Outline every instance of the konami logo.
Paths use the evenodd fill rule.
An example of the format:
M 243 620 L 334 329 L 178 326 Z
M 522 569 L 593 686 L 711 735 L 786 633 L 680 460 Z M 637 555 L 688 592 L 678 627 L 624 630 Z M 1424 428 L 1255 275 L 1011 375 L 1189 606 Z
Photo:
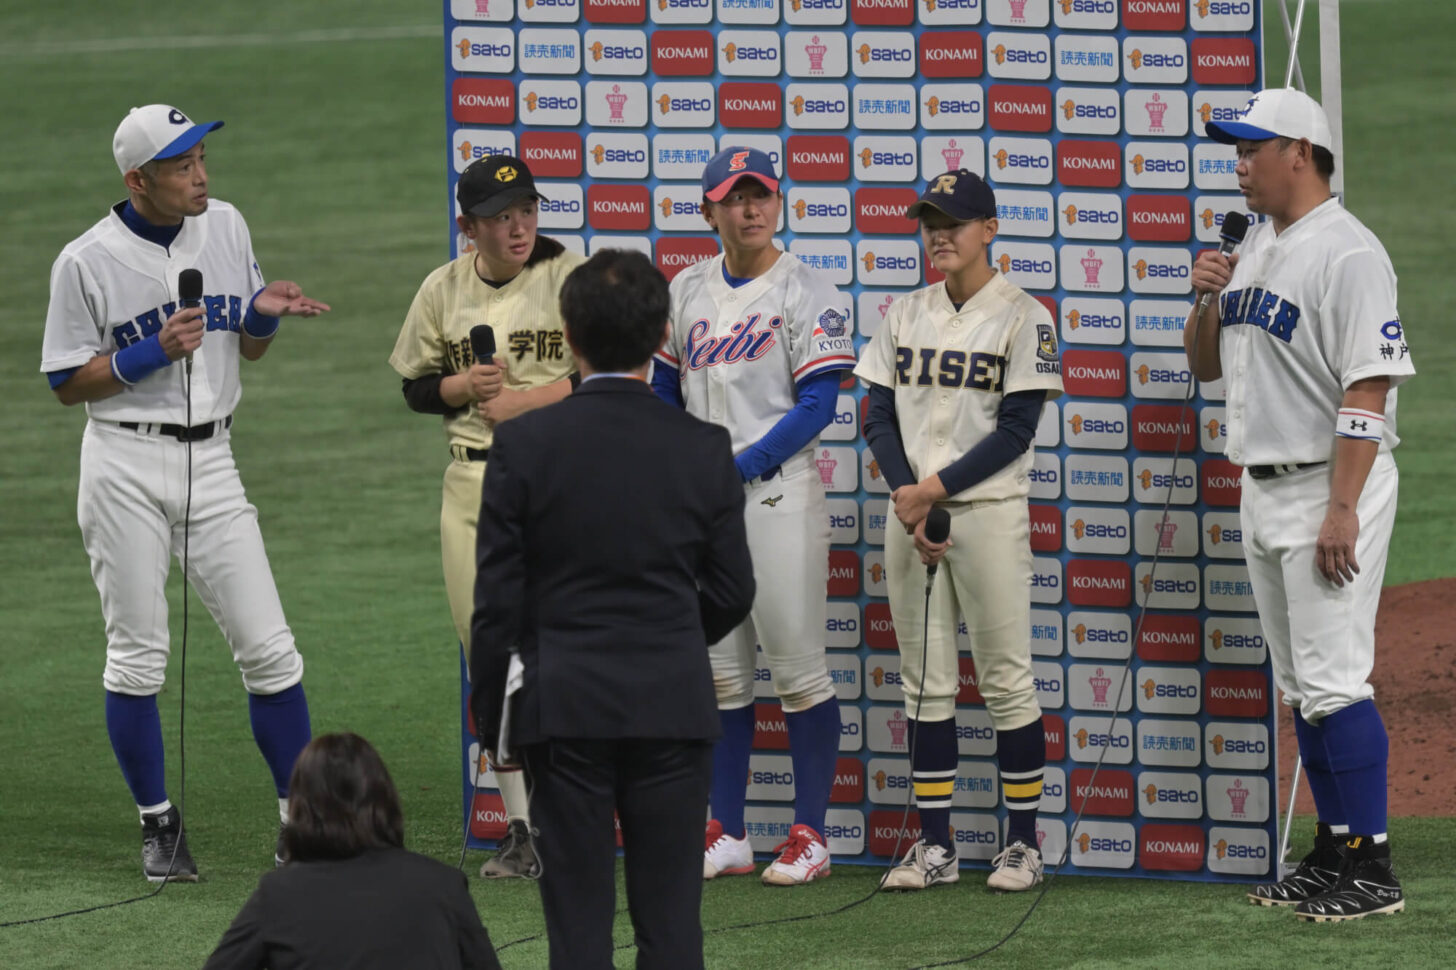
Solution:
M 1138 637 L 1137 650 L 1140 660 L 1157 662 L 1195 662 L 1199 659 L 1201 639 L 1198 622 L 1196 616 L 1180 614 L 1150 614 L 1145 617 Z
M 832 549 L 829 553 L 827 594 L 832 597 L 853 597 L 858 595 L 860 587 L 860 560 L 855 551 Z
M 1126 356 L 1121 351 L 1097 351 L 1068 349 L 1062 352 L 1062 371 L 1066 393 L 1077 396 L 1119 398 L 1127 394 Z M 1134 428 L 1136 428 L 1136 408 L 1134 408 Z
M 888 858 L 900 858 L 920 837 L 920 825 L 917 812 L 912 809 L 907 816 L 900 809 L 871 810 L 869 820 L 869 851 L 875 855 Z
M 1228 507 L 1239 507 L 1241 497 L 1241 468 L 1225 460 L 1217 458 L 1206 458 L 1202 464 L 1202 498 L 1204 503 L 1211 506 Z
M 789 742 L 786 722 L 781 705 L 777 703 L 754 703 L 755 730 L 753 744 L 754 749 L 773 750 L 789 750 Z
M 552 177 L 575 178 L 581 175 L 583 168 L 583 149 L 581 137 L 577 132 L 543 131 L 523 131 L 520 141 L 521 157 L 530 167 L 532 174 L 538 177 Z
M 470 815 L 470 833 L 472 837 L 485 840 L 498 840 L 505 835 L 508 822 L 502 796 L 493 792 L 477 792 L 473 800 Z
M 1062 535 L 1062 518 L 1057 507 L 1033 503 L 1029 503 L 1030 521 L 1030 547 L 1035 552 L 1057 552 L 1061 550 L 1063 542 Z M 1066 354 L 1063 358 L 1065 374 Z
M 644 22 L 646 18 L 647 0 L 582 0 L 585 19 L 591 23 L 622 24 L 639 24 Z M 542 0 L 525 0 L 525 6 L 530 6 L 534 3 L 539 4 Z
M 907 26 L 914 22 L 915 14 L 915 0 L 851 0 L 850 7 L 852 23 L 862 26 Z
M 865 644 L 872 649 L 897 650 L 898 645 L 888 603 L 871 602 L 865 605 L 863 627 Z
M 717 255 L 719 251 L 719 240 L 715 237 L 660 237 L 656 242 L 654 251 L 655 261 L 659 269 L 669 281 L 679 272 L 701 261 Z
M 1134 241 L 1169 242 L 1186 242 L 1192 235 L 1191 208 L 1188 199 L 1184 196 L 1150 195 L 1132 195 L 1126 200 L 1128 237 Z
M 849 180 L 851 171 L 849 141 L 844 135 L 790 135 L 787 141 L 787 174 L 793 181 L 810 181 L 841 182 Z
M 1180 32 L 1185 28 L 1187 19 L 1187 0 L 1123 0 L 1123 24 L 1129 31 L 1170 32 Z
M 1135 797 L 1135 784 L 1132 774 L 1125 770 L 1104 768 L 1098 771 L 1094 780 L 1092 770 L 1088 768 L 1077 768 L 1071 772 L 1069 810 L 1075 812 L 1084 811 L 1093 815 L 1128 817 L 1134 815 Z
M 1045 713 L 1041 716 L 1046 747 L 1046 758 L 1049 763 L 1063 760 L 1066 756 L 1066 727 L 1064 719 L 1058 714 Z
M 1196 417 L 1191 409 L 1172 405 L 1159 405 L 1139 404 L 1132 407 L 1132 441 L 1135 449 L 1146 452 L 1173 452 L 1182 439 L 1178 449 L 1184 453 L 1188 452 L 1196 436 Z
M 944 78 L 965 79 L 981 76 L 983 69 L 983 44 L 980 34 L 970 31 L 948 31 L 944 32 L 924 32 L 919 35 L 919 69 L 922 76 L 929 78 Z
M 990 124 L 994 129 L 1023 132 L 1049 132 L 1052 127 L 1052 91 L 1047 87 L 994 84 L 989 88 L 988 101 Z
M 856 190 L 854 197 L 854 221 L 856 229 L 863 233 L 894 235 L 916 232 L 917 222 L 905 217 L 905 210 L 918 199 L 918 192 L 911 188 L 889 188 L 863 187 Z
M 1199 826 L 1156 823 L 1145 823 L 1140 830 L 1139 858 L 1145 869 L 1164 871 L 1195 872 L 1203 867 L 1206 848 L 1204 833 Z
M 781 88 L 776 84 L 747 82 L 723 82 L 718 89 L 718 105 L 720 122 L 727 128 L 777 129 L 782 123 L 783 108 Z
M 1125 562 L 1102 560 L 1072 559 L 1066 565 L 1067 587 L 1067 601 L 1073 605 L 1087 606 L 1125 607 L 1132 602 L 1132 578 L 1130 566 Z
M 830 799 L 831 803 L 859 803 L 865 799 L 865 764 L 860 758 L 837 758 L 836 767 Z
M 983 704 L 984 700 L 978 689 L 978 682 L 973 660 L 968 654 L 961 653 L 958 657 L 958 681 L 957 704 Z
M 593 229 L 638 232 L 650 229 L 652 223 L 650 190 L 644 185 L 615 185 L 594 183 L 587 186 L 588 223 Z
M 461 77 L 453 81 L 451 87 L 451 110 L 453 119 L 460 123 L 509 126 L 515 121 L 516 108 L 515 87 L 508 79 Z
M 1108 188 L 1113 188 L 1121 185 L 1121 159 L 1119 146 L 1114 142 L 1101 142 L 1070 140 L 1061 140 L 1057 146 L 1057 171 L 1059 180 L 1063 185 Z
M 708 76 L 714 72 L 714 40 L 712 34 L 705 30 L 657 30 L 652 35 L 652 69 L 654 74 L 661 76 Z
M 1208 672 L 1205 682 L 1205 707 L 1209 716 L 1261 718 L 1267 714 L 1269 705 L 1269 692 L 1266 674 L 1261 671 L 1212 669 Z
M 1256 53 L 1252 39 L 1245 37 L 1215 38 L 1197 38 L 1192 41 L 1192 77 L 1197 84 L 1230 85 L 1252 85 L 1256 79 Z

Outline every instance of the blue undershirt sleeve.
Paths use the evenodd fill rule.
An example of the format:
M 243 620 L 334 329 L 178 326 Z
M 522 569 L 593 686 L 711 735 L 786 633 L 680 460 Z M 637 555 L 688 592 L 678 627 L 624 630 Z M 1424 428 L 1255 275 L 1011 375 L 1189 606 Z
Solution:
M 916 480 L 908 461 L 899 428 L 893 390 L 887 386 L 871 383 L 868 394 L 869 401 L 864 430 L 864 435 L 870 446 L 881 472 L 892 491 L 901 487 L 915 484 Z
M 840 371 L 829 371 L 808 377 L 796 384 L 796 402 L 763 437 L 735 457 L 735 462 L 744 481 L 759 478 L 791 457 L 817 436 L 833 418 L 840 379 Z
M 1046 395 L 1044 390 L 1037 389 L 1012 393 L 1004 396 L 998 408 L 996 429 L 975 445 L 965 454 L 940 471 L 939 476 L 948 495 L 953 496 L 985 480 L 1003 469 L 1028 449 L 1035 434 Z
M 48 372 L 47 377 L 51 389 L 54 390 L 60 386 L 80 369 L 80 366 L 71 368 Z
M 684 402 L 681 391 L 680 377 L 677 371 L 659 361 L 654 358 L 652 365 L 650 384 L 657 396 L 666 402 L 680 408 L 684 408 Z

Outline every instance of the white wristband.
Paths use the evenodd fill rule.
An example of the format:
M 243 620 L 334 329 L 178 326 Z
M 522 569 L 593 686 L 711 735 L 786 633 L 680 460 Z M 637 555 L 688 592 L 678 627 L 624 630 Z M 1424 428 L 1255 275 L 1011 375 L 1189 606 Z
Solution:
M 1381 442 L 1383 438 L 1385 419 L 1382 414 L 1359 409 L 1341 408 L 1337 413 L 1336 436 Z

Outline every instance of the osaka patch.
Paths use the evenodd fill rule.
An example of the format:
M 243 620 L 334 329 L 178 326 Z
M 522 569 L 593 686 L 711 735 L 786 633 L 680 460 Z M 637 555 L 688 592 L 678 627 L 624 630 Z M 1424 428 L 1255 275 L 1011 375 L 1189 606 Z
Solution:
M 1058 347 L 1056 335 L 1051 325 L 1038 323 L 1037 328 L 1038 344 L 1037 354 L 1039 358 L 1049 361 L 1056 361 L 1058 353 Z
M 831 308 L 824 311 L 818 318 L 818 326 L 828 337 L 840 337 L 844 335 L 846 330 L 847 317 Z

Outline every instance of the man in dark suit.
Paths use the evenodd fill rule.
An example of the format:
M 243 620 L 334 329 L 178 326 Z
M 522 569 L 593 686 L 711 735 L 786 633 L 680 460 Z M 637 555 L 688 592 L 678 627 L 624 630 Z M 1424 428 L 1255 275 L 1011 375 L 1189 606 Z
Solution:
M 568 399 L 497 426 L 486 475 L 477 537 L 478 567 L 471 647 L 472 706 L 482 745 L 495 750 L 510 651 L 519 650 L 525 681 L 515 701 L 509 743 L 521 752 L 529 784 L 552 969 L 611 970 L 615 885 L 614 809 L 620 820 L 629 908 L 635 930 L 638 970 L 690 970 L 703 967 L 700 917 L 702 834 L 710 781 L 712 742 L 720 732 L 707 646 L 732 630 L 748 613 L 755 591 L 743 520 L 744 496 L 727 432 L 659 401 L 646 382 L 651 356 L 664 340 L 668 312 L 668 284 L 641 253 L 605 249 L 569 275 L 560 297 L 567 339 L 579 362 L 583 383 Z

